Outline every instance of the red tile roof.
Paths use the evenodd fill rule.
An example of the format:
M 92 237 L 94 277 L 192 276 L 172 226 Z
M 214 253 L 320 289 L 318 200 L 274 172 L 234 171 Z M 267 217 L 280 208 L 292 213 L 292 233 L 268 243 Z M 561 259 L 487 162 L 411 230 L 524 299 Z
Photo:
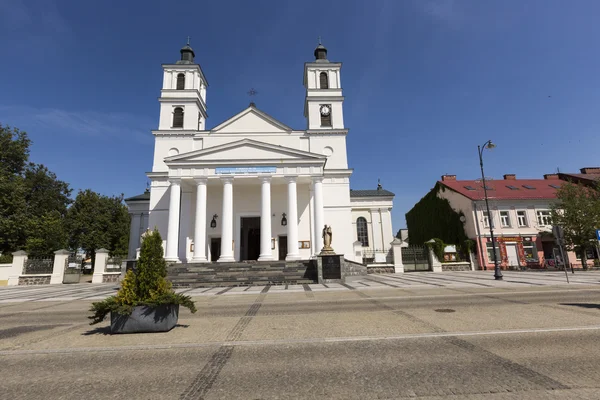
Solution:
M 509 179 L 507 180 L 496 180 L 486 181 L 488 189 L 488 198 L 492 199 L 509 200 L 556 199 L 556 188 L 549 185 L 554 185 L 559 187 L 566 182 L 559 179 Z M 455 181 L 438 181 L 438 183 L 459 193 L 472 200 L 484 200 L 484 192 L 481 184 L 481 180 L 457 180 Z M 511 189 L 507 186 L 513 186 L 519 189 Z M 528 189 L 524 186 L 529 186 L 536 189 Z M 467 187 L 474 189 L 470 191 Z

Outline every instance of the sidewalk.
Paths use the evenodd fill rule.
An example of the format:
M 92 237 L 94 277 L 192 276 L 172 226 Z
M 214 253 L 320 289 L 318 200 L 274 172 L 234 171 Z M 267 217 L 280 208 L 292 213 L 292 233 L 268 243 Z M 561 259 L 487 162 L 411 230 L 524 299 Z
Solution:
M 201 288 L 178 288 L 176 292 L 185 293 L 193 297 L 206 296 L 218 296 L 252 294 L 264 292 L 275 293 L 327 292 L 360 290 L 359 291 L 390 288 L 408 289 L 463 288 L 505 288 L 557 286 L 567 284 L 564 272 L 533 272 L 503 271 L 504 280 L 496 282 L 493 278 L 493 271 L 475 271 L 471 272 L 452 272 L 436 273 L 430 272 L 395 274 L 374 274 L 362 277 L 352 277 L 344 284 L 310 284 L 298 285 L 254 286 Z M 81 283 L 82 284 L 62 285 L 0 287 L 0 303 L 36 301 L 65 301 L 82 299 L 93 300 L 102 299 L 116 292 L 118 285 Z M 577 272 L 569 275 L 570 285 L 600 285 L 600 272 Z

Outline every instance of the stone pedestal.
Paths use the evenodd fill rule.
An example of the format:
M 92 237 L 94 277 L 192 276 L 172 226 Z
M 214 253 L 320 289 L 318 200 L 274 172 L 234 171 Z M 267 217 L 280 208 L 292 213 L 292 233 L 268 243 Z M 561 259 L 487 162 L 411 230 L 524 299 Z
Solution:
M 319 284 L 336 283 L 340 283 L 344 282 L 345 275 L 344 272 L 344 256 L 339 254 L 322 254 L 317 255 L 317 270 L 318 282 Z

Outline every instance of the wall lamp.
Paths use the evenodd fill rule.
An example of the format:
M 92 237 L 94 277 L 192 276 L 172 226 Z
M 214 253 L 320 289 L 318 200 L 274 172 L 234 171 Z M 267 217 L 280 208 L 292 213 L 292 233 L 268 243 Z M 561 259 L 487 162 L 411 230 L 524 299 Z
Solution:
M 214 229 L 215 228 L 217 227 L 217 223 L 216 220 L 218 217 L 218 215 L 216 214 L 214 214 L 212 219 L 210 223 L 210 227 Z
M 282 213 L 281 225 L 283 226 L 287 226 L 287 222 L 286 213 Z

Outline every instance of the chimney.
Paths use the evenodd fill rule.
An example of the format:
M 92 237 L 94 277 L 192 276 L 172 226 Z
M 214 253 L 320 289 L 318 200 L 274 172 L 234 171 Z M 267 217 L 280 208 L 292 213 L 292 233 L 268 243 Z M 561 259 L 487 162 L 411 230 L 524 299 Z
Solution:
M 456 175 L 442 175 L 441 178 L 442 181 L 456 181 Z
M 503 175 L 504 180 L 516 180 L 516 175 L 514 174 L 507 174 Z
M 584 168 L 581 168 L 580 170 L 582 174 L 600 174 L 600 167 L 588 167 Z
M 559 175 L 557 174 L 545 174 L 543 175 L 545 180 L 552 179 L 559 179 Z

